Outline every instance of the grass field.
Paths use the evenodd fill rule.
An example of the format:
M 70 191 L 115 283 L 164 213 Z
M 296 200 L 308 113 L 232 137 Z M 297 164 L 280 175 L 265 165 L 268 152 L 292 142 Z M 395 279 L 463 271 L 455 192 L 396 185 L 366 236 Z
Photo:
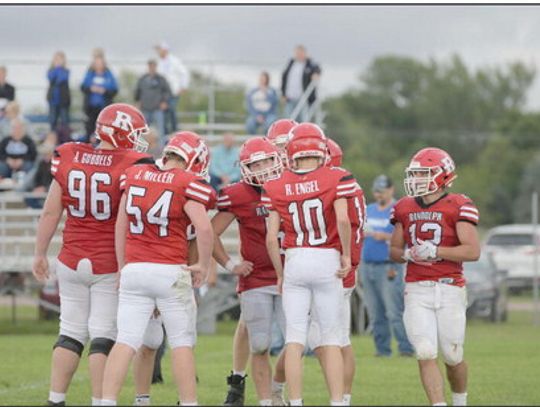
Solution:
M 469 404 L 474 405 L 540 405 L 540 328 L 531 327 L 531 314 L 527 312 L 512 312 L 507 323 L 496 325 L 481 321 L 470 321 L 467 333 L 466 356 L 470 366 Z M 43 405 L 48 393 L 48 382 L 51 347 L 56 337 L 57 323 L 36 323 L 34 310 L 21 307 L 17 326 L 11 325 L 9 309 L 0 308 L 0 405 Z M 374 357 L 374 351 L 371 336 L 353 337 L 353 344 L 356 351 L 358 367 L 353 394 L 353 403 L 360 405 L 427 405 L 426 399 L 420 385 L 415 360 L 396 357 L 384 359 Z M 220 323 L 218 335 L 200 336 L 196 350 L 199 376 L 199 402 L 204 405 L 222 404 L 226 391 L 225 378 L 230 369 L 232 333 L 235 325 L 230 322 Z M 308 358 L 305 364 L 305 405 L 323 404 L 328 402 L 323 378 L 316 360 Z M 84 358 L 69 392 L 67 402 L 72 405 L 82 405 L 90 403 L 90 394 L 86 358 Z M 154 386 L 152 390 L 153 404 L 174 404 L 177 399 L 171 380 L 169 352 L 164 359 L 165 384 Z M 133 382 L 130 376 L 118 401 L 129 406 L 133 401 Z M 247 404 L 257 404 L 252 383 L 248 378 Z

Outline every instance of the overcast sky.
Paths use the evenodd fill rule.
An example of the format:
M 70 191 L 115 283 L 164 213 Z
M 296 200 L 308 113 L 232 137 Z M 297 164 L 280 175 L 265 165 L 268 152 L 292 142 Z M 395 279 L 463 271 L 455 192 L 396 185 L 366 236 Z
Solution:
M 22 89 L 20 95 L 23 103 L 33 103 L 43 97 L 40 88 L 46 86 L 45 71 L 53 52 L 58 49 L 66 51 L 69 61 L 88 60 L 92 48 L 99 46 L 105 48 L 109 60 L 143 60 L 153 55 L 152 45 L 162 40 L 168 41 L 175 53 L 193 67 L 199 67 L 202 60 L 219 60 L 215 72 L 225 81 L 243 81 L 249 85 L 255 84 L 257 70 L 268 68 L 275 76 L 283 67 L 295 44 L 305 44 L 309 52 L 323 67 L 323 92 L 332 95 L 357 84 L 357 74 L 376 56 L 388 53 L 406 55 L 426 59 L 430 57 L 444 58 L 455 52 L 461 55 L 471 67 L 492 65 L 518 60 L 540 67 L 540 6 L 313 6 L 15 6 L 0 6 L 0 64 L 8 62 L 10 80 Z M 540 87 L 538 81 L 530 95 L 530 107 L 540 109 Z M 85 66 L 72 64 L 72 87 L 77 87 Z M 29 65 L 15 61 L 36 61 Z M 143 70 L 143 65 L 135 65 L 136 70 Z

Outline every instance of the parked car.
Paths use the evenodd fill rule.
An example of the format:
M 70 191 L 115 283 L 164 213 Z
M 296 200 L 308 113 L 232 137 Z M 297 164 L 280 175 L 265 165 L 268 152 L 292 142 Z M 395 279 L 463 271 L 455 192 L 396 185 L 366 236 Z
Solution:
M 507 321 L 508 294 L 507 283 L 507 271 L 499 269 L 493 260 L 492 256 L 488 253 L 483 253 L 477 262 L 464 262 L 464 274 L 467 281 L 467 287 L 468 303 L 467 316 L 473 317 L 487 318 L 494 322 Z
M 518 292 L 532 287 L 532 283 L 534 272 L 533 264 L 535 255 L 540 251 L 540 227 L 535 238 L 533 235 L 533 225 L 529 224 L 514 224 L 499 226 L 494 228 L 489 231 L 485 241 L 485 251 L 491 254 L 498 268 L 503 269 L 508 271 L 508 285 L 511 290 Z

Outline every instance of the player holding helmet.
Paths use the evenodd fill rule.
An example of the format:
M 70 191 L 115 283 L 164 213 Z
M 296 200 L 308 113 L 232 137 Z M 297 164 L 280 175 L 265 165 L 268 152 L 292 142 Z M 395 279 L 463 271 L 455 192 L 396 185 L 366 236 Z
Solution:
M 265 182 L 262 200 L 270 211 L 268 223 L 267 242 L 268 252 L 278 276 L 278 284 L 283 286 L 283 303 L 286 319 L 286 346 L 285 367 L 291 405 L 302 405 L 302 355 L 307 339 L 310 308 L 313 304 L 320 329 L 321 365 L 324 371 L 332 405 L 343 405 L 344 369 L 340 347 L 342 342 L 341 325 L 341 314 L 343 310 L 344 294 L 342 279 L 351 271 L 351 226 L 348 214 L 347 198 L 354 196 L 358 184 L 350 173 L 340 168 L 325 166 L 327 154 L 327 139 L 319 127 L 310 123 L 302 123 L 291 129 L 287 152 L 291 169 L 284 172 L 281 178 Z M 278 236 L 282 220 L 284 229 L 285 267 L 282 266 Z
M 118 297 L 116 288 L 118 268 L 114 248 L 114 229 L 120 197 L 120 176 L 125 169 L 133 164 L 153 161 L 148 155 L 137 152 L 146 150 L 148 143 L 142 138 L 148 129 L 143 115 L 133 106 L 118 103 L 107 106 L 100 113 L 96 122 L 96 135 L 100 142 L 97 148 L 81 143 L 66 143 L 56 148 L 51 164 L 52 182 L 38 226 L 33 271 L 38 281 L 45 281 L 49 276 L 49 268 L 46 255 L 50 243 L 65 208 L 67 217 L 63 234 L 63 244 L 56 266 L 61 301 L 60 334 L 53 350 L 49 399 L 50 405 L 63 405 L 69 385 L 78 365 L 86 342 L 90 339 L 89 361 L 92 389 L 92 404 L 99 405 L 103 371 L 107 357 L 116 337 L 116 317 Z
M 466 293 L 462 262 L 477 260 L 480 254 L 480 246 L 476 227 L 479 220 L 479 213 L 473 202 L 466 196 L 447 192 L 456 177 L 454 162 L 447 152 L 437 148 L 425 148 L 415 154 L 406 170 L 405 187 L 408 197 L 401 199 L 395 206 L 390 220 L 395 226 L 391 242 L 391 256 L 394 261 L 407 262 L 404 321 L 408 337 L 415 349 L 420 369 L 421 380 L 429 401 L 434 405 L 446 405 L 444 395 L 444 380 L 437 364 L 438 349 L 442 352 L 447 374 L 452 391 L 453 405 L 466 405 L 467 389 L 467 365 L 463 358 L 463 348 L 466 320 Z
M 272 405 L 272 372 L 269 355 L 271 340 L 272 324 L 275 319 L 284 331 L 284 320 L 281 300 L 277 286 L 277 276 L 265 246 L 267 209 L 260 201 L 262 185 L 267 181 L 281 177 L 283 165 L 277 148 L 264 138 L 256 137 L 248 140 L 242 146 L 239 159 L 242 176 L 241 182 L 223 188 L 218 199 L 218 213 L 212 221 L 217 238 L 214 247 L 214 256 L 219 263 L 231 272 L 239 276 L 238 291 L 240 297 L 243 322 L 247 328 L 252 362 L 252 372 L 260 405 Z M 229 258 L 219 237 L 236 218 L 239 225 L 242 262 L 235 262 Z M 240 396 L 233 400 L 231 396 L 225 403 L 239 402 Z

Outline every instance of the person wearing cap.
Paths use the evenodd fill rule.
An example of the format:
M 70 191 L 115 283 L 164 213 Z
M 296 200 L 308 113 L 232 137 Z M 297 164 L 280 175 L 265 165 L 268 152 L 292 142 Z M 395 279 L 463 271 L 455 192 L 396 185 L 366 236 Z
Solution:
M 169 45 L 165 42 L 162 42 L 155 47 L 159 56 L 157 67 L 158 73 L 165 77 L 168 82 L 171 89 L 171 95 L 168 101 L 168 106 L 164 113 L 165 117 L 165 129 L 167 134 L 174 133 L 177 129 L 178 123 L 176 111 L 180 98 L 181 94 L 185 92 L 189 85 L 190 76 L 188 70 L 179 58 L 171 54 Z
M 137 105 L 141 110 L 148 124 L 148 125 L 154 125 L 158 130 L 163 147 L 167 142 L 164 120 L 169 101 L 171 95 L 171 91 L 168 83 L 164 76 L 160 75 L 157 71 L 157 62 L 152 59 L 148 61 L 148 72 L 141 77 L 138 81 L 135 92 L 135 98 Z
M 376 356 L 392 356 L 391 345 L 392 333 L 398 343 L 399 353 L 403 356 L 411 356 L 415 353 L 407 337 L 402 318 L 404 308 L 403 293 L 404 289 L 403 268 L 398 264 L 390 261 L 389 250 L 389 243 L 393 229 L 390 219 L 391 212 L 395 203 L 393 182 L 387 175 L 379 175 L 374 181 L 372 190 L 375 201 L 366 207 L 367 219 L 362 257 L 362 264 L 360 269 L 361 281 L 368 311 L 369 318 L 376 349 Z

